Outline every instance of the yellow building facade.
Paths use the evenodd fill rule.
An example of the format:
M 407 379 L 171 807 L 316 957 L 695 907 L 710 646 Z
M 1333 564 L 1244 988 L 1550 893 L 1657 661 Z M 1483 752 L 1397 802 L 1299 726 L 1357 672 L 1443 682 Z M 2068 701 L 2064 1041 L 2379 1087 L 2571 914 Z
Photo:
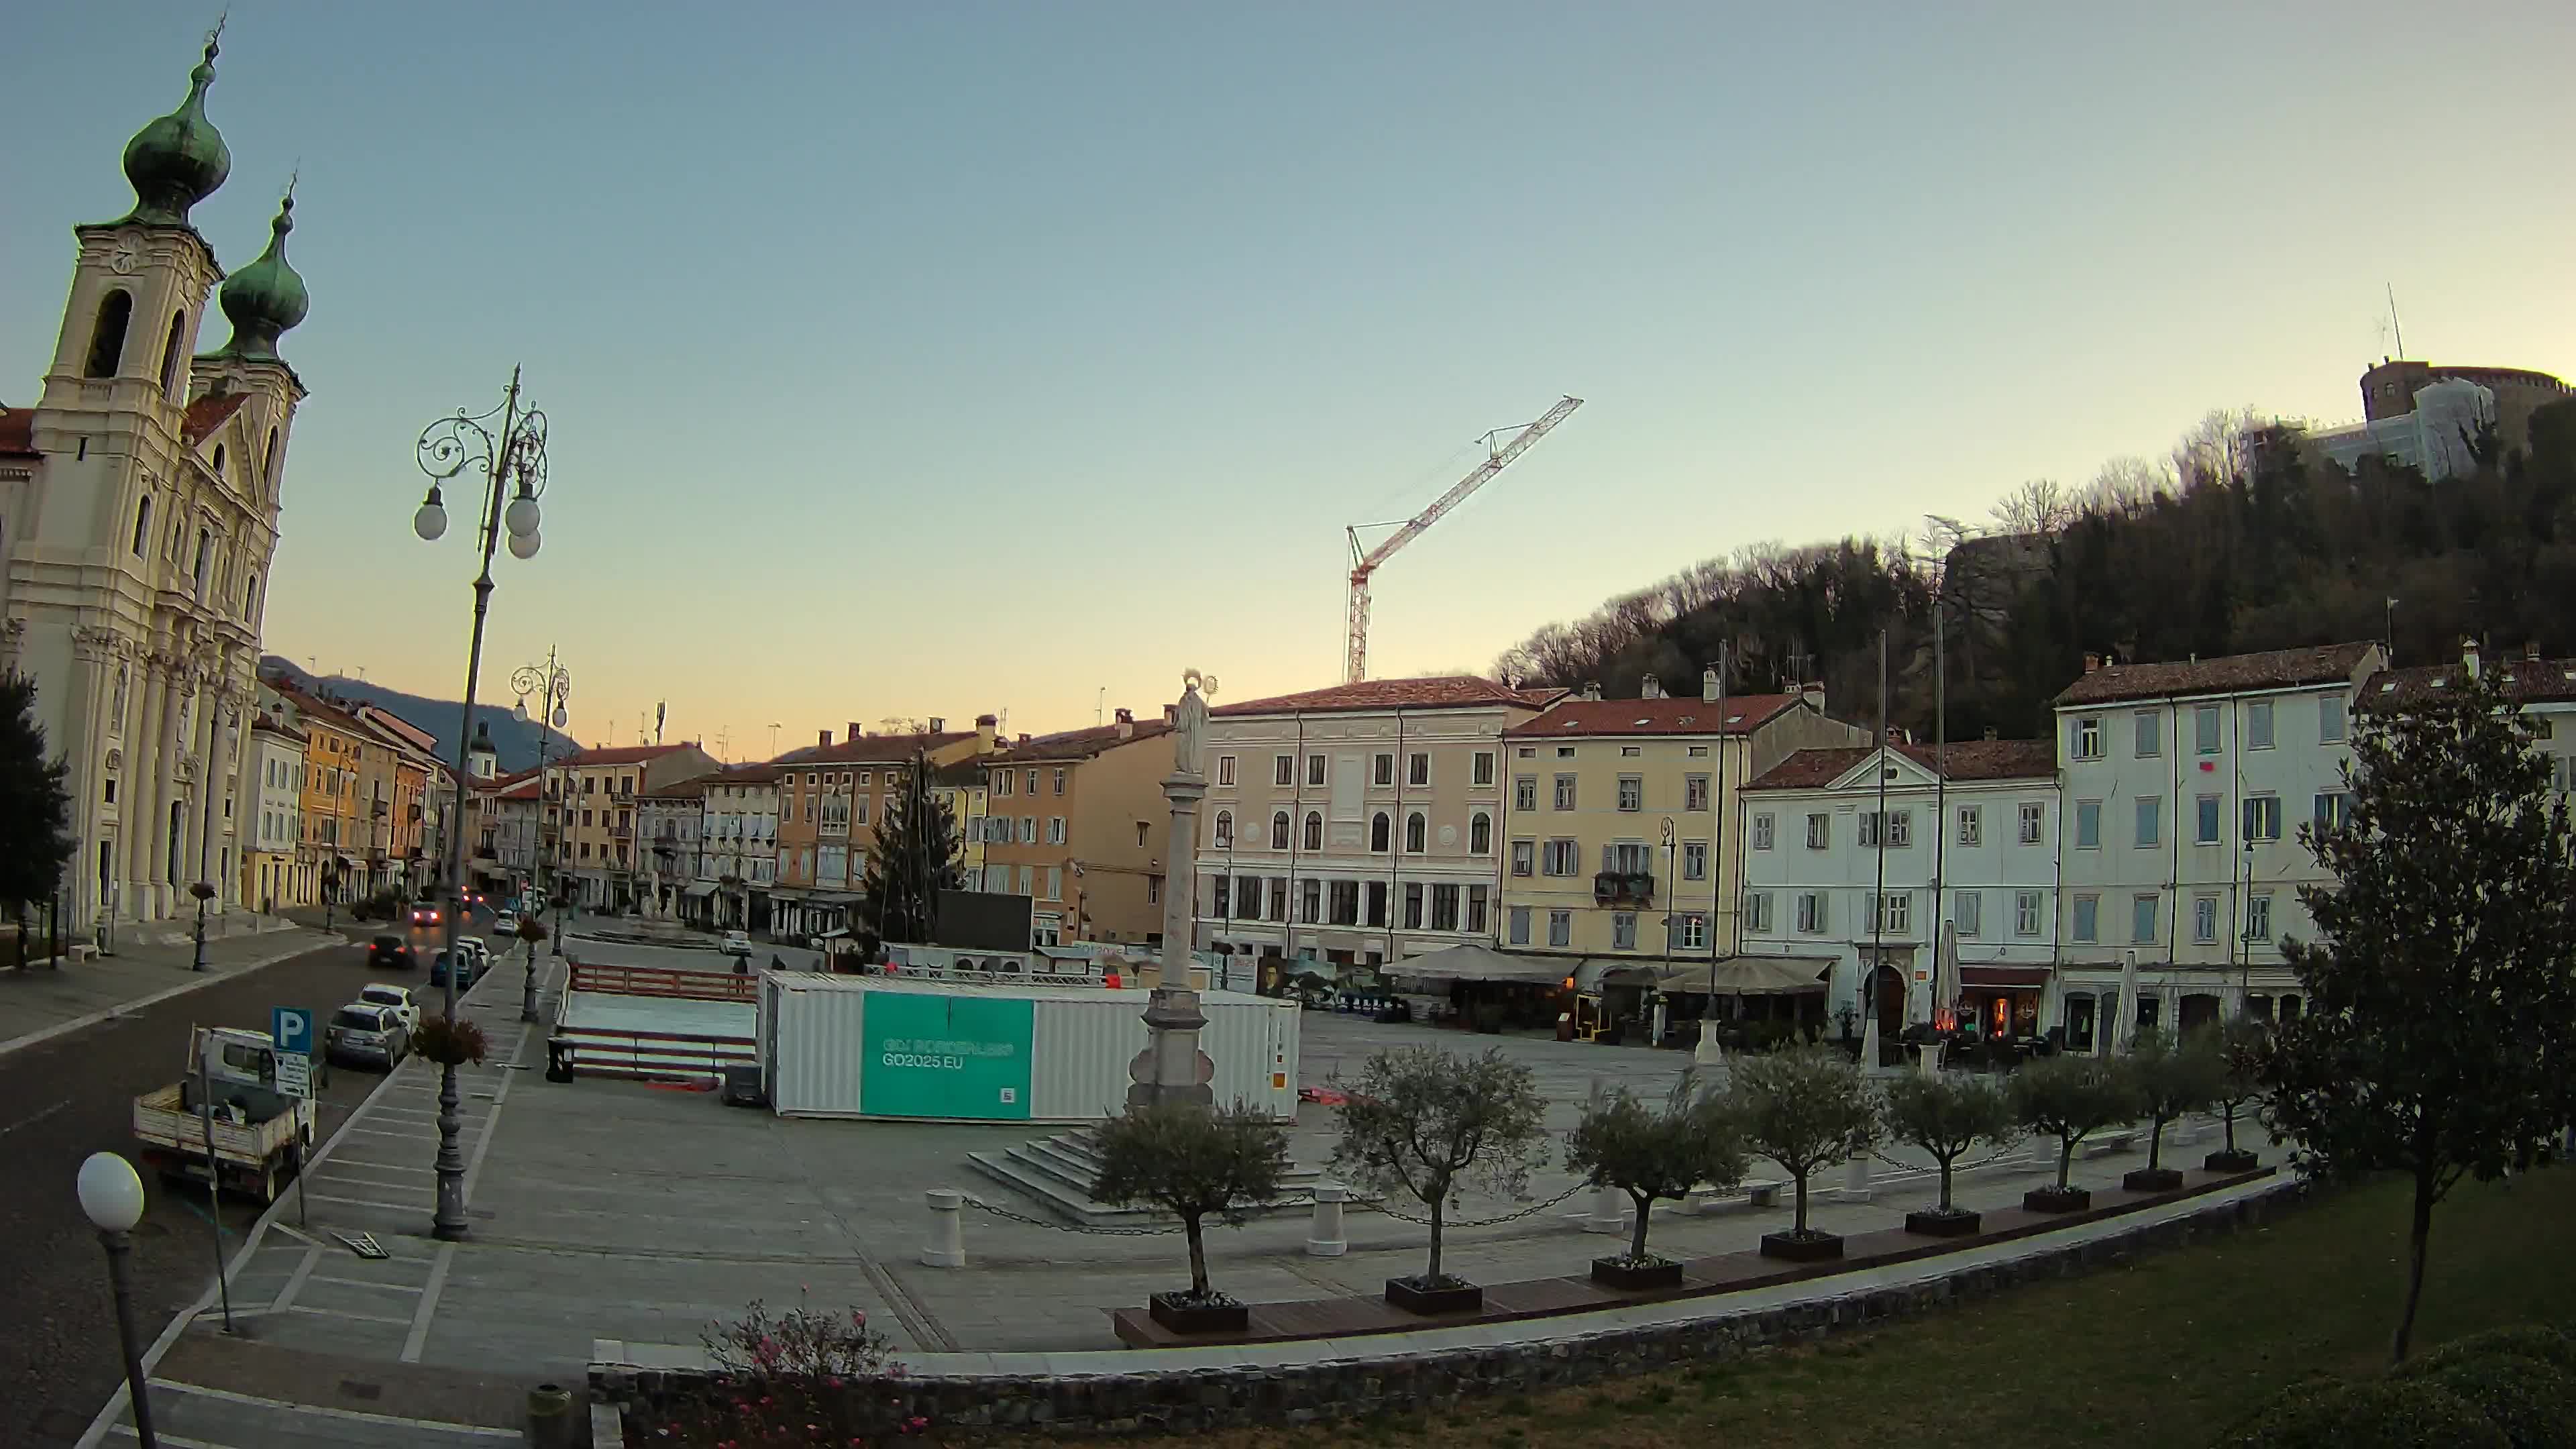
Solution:
M 1743 846 L 1736 836 L 1738 790 L 1797 749 L 1867 743 L 1868 731 L 1824 715 L 1822 691 L 1724 697 L 1712 672 L 1697 697 L 1671 698 L 1650 675 L 1642 698 L 1614 700 L 1574 695 L 1503 731 L 1503 891 L 1497 943 L 1511 953 L 1563 956 L 1568 974 L 1588 989 L 1625 958 L 1641 965 L 1716 961 L 1739 950 Z

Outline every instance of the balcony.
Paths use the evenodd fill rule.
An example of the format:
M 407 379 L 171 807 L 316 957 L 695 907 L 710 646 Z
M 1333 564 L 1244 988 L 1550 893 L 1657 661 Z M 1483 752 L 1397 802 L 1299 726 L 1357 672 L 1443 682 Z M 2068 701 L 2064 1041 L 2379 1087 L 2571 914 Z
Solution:
M 1653 899 L 1654 879 L 1652 873 L 1638 872 L 1604 871 L 1594 875 L 1595 905 L 1650 905 Z
M 611 825 L 606 827 L 608 834 L 614 839 L 623 841 L 633 839 L 633 832 L 631 825 Z

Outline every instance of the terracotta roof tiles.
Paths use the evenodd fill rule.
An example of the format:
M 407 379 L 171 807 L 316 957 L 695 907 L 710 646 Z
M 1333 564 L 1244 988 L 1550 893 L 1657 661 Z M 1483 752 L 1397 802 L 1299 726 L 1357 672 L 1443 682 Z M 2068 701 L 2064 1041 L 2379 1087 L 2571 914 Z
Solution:
M 0 456 L 38 457 L 32 441 L 33 410 L 24 408 L 0 410 Z
M 583 750 L 554 764 L 558 767 L 582 767 L 619 765 L 645 762 L 692 747 L 686 743 L 621 747 L 604 747 Z
M 182 433 L 187 446 L 195 447 L 244 407 L 252 395 L 245 393 L 227 393 L 201 397 L 192 402 L 184 415 Z
M 2576 659 L 2523 658 L 2486 659 L 2482 669 L 2501 673 L 2507 679 L 2509 696 L 2519 703 L 2576 701 Z M 2441 689 L 2455 687 L 2465 679 L 2464 665 L 2457 663 L 2381 671 L 2361 691 L 2361 703 L 2366 709 L 2398 706 L 2428 698 Z
M 997 753 L 983 758 L 986 763 L 1012 764 L 1087 760 L 1118 746 L 1168 735 L 1172 725 L 1160 719 L 1133 723 L 1131 734 L 1120 736 L 1118 725 L 1104 725 L 1035 737 L 1024 743 L 1015 743 Z
M 870 734 L 826 745 L 809 746 L 783 754 L 770 763 L 783 767 L 832 764 L 898 762 L 910 759 L 915 753 L 937 750 L 974 737 L 972 733 L 954 731 L 939 733 Z
M 1554 687 L 1520 690 L 1477 675 L 1371 680 L 1229 704 L 1212 709 L 1210 714 L 1223 717 L 1270 714 L 1346 712 L 1406 709 L 1462 708 L 1501 705 L 1543 708 L 1566 692 Z
M 1899 743 L 1891 748 L 1936 773 L 1946 767 L 1946 778 L 1952 782 L 2018 779 L 2054 779 L 2057 769 L 2052 741 L 2010 740 L 1976 740 L 1950 743 L 1943 752 L 1930 745 Z M 1875 752 L 1870 746 L 1803 749 L 1797 751 L 1745 786 L 1746 790 L 1773 790 L 1823 787 L 1865 761 Z
M 1800 696 L 1772 694 L 1730 697 L 1721 704 L 1696 697 L 1611 700 L 1561 699 L 1540 715 L 1503 731 L 1509 738 L 1616 736 L 1716 735 L 1748 733 L 1798 704 Z
M 2058 708 L 2177 696 L 2243 693 L 2349 681 L 2376 644 L 2367 641 L 2160 663 L 2108 664 L 2082 675 L 2056 697 Z

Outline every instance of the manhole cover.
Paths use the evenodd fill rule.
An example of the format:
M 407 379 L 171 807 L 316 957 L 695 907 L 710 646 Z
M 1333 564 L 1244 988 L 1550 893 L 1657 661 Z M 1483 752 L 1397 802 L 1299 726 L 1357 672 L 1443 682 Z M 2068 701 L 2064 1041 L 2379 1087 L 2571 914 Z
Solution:
M 344 1379 L 339 1384 L 340 1392 L 352 1398 L 367 1401 L 373 1401 L 381 1398 L 382 1388 L 380 1384 Z

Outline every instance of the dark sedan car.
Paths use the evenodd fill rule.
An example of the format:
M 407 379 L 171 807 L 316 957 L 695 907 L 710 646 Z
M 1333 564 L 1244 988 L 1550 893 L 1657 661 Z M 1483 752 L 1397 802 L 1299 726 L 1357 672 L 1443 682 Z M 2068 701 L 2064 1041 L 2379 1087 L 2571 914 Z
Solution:
M 370 970 L 408 971 L 417 968 L 415 953 L 403 937 L 392 935 L 380 935 L 373 938 L 367 949 L 367 965 Z
M 428 983 L 432 987 L 445 986 L 451 960 L 462 960 L 457 970 L 457 988 L 461 991 L 471 986 L 478 976 L 478 959 L 474 953 L 466 951 L 452 952 L 442 948 L 433 958 Z

